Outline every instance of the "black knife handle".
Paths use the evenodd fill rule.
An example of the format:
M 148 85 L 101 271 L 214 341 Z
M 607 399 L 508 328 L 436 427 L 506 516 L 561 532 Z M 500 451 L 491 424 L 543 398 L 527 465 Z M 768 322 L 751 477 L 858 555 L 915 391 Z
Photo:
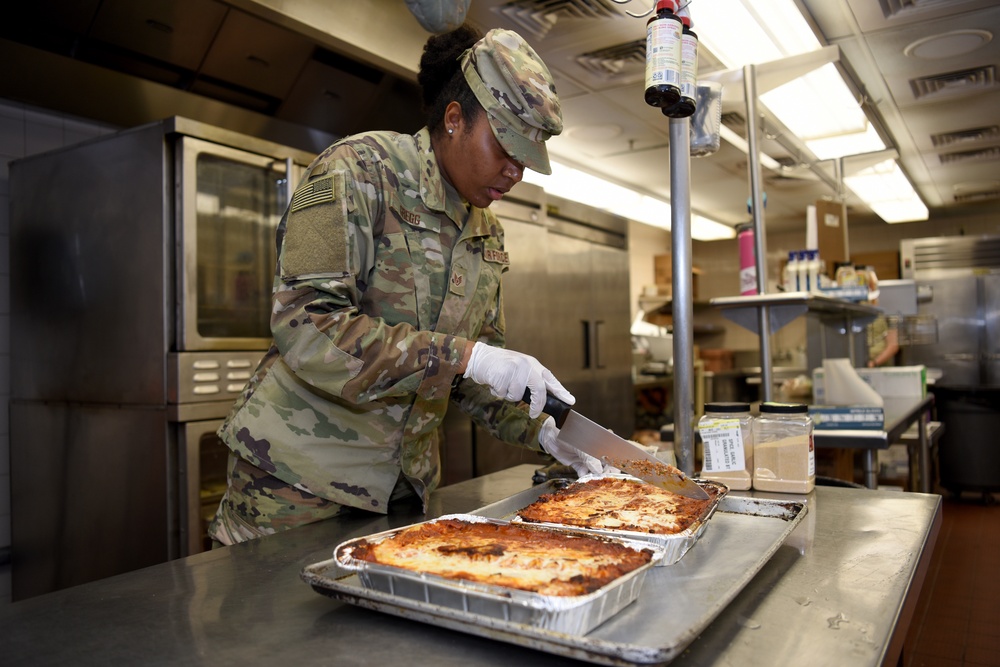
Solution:
M 557 398 L 550 393 L 546 392 L 546 399 L 543 411 L 554 418 L 557 427 L 562 428 L 572 406 Z M 531 392 L 530 388 L 526 388 L 522 400 L 526 403 L 530 403 L 531 397 Z

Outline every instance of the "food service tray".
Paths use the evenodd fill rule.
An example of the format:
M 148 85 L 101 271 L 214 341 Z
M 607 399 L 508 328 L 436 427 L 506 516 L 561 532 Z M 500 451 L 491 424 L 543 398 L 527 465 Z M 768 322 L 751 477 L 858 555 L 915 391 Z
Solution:
M 618 543 L 637 551 L 645 550 L 653 553 L 651 561 L 621 576 L 588 594 L 573 596 L 550 596 L 512 588 L 455 579 L 357 559 L 351 554 L 361 541 L 377 542 L 391 537 L 411 526 L 406 526 L 346 541 L 335 547 L 333 560 L 340 568 L 356 572 L 364 588 L 399 598 L 411 599 L 481 617 L 538 627 L 561 633 L 585 634 L 611 617 L 638 597 L 647 570 L 663 556 L 663 549 L 655 545 L 618 536 L 600 536 L 584 531 L 560 529 L 561 533 Z M 508 524 L 508 521 L 471 514 L 452 514 L 415 525 L 420 525 L 448 519 L 479 523 Z M 315 586 L 314 573 L 328 567 L 328 561 L 304 570 L 303 578 Z M 544 526 L 523 523 L 518 526 L 535 531 L 552 531 Z
M 610 537 L 622 537 L 649 542 L 663 549 L 665 556 L 655 564 L 659 566 L 672 565 L 681 559 L 694 545 L 704 532 L 719 503 L 729 490 L 723 483 L 707 480 L 693 480 L 705 490 L 715 489 L 709 493 L 712 500 L 701 515 L 689 526 L 682 531 L 672 534 L 655 534 L 635 531 L 589 528 L 546 522 L 536 522 L 522 521 L 517 513 L 546 494 L 597 478 L 610 477 L 629 480 L 640 484 L 644 481 L 631 475 L 619 474 L 586 475 L 577 480 L 553 479 L 475 511 L 480 515 L 506 519 L 525 525 L 538 525 L 563 530 L 569 528 Z
M 711 524 L 690 556 L 671 566 L 649 569 L 637 600 L 587 634 L 564 633 L 499 618 L 492 618 L 363 587 L 356 573 L 340 568 L 333 560 L 308 566 L 301 575 L 319 593 L 354 605 L 475 635 L 602 665 L 665 665 L 675 658 L 725 609 L 781 548 L 785 540 L 806 515 L 806 502 L 730 495 L 721 501 Z M 798 549 L 787 545 L 788 558 L 798 558 Z M 502 501 L 478 510 L 493 512 Z

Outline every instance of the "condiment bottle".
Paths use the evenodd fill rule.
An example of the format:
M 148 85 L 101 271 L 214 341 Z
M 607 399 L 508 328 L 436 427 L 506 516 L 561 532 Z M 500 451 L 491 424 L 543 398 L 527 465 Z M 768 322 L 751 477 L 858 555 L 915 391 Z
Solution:
M 807 493 L 813 490 L 815 483 L 815 457 L 813 437 L 813 424 L 805 404 L 766 402 L 760 404 L 760 416 L 753 421 L 754 454 L 753 487 L 758 490 L 791 493 Z
M 675 13 L 677 9 L 676 0 L 658 0 L 656 7 L 656 15 L 649 20 L 647 24 L 645 83 L 644 99 L 648 105 L 661 108 L 672 106 L 680 100 L 682 23 Z
M 686 7 L 677 11 L 682 23 L 681 50 L 680 60 L 681 64 L 680 91 L 680 98 L 677 103 L 662 109 L 662 113 L 668 117 L 677 118 L 689 117 L 694 113 L 696 106 L 698 35 L 691 29 L 692 21 L 689 15 L 689 11 Z
M 751 489 L 754 453 L 752 421 L 749 402 L 714 402 L 705 404 L 703 416 L 699 420 L 698 428 L 703 444 L 703 466 L 700 474 L 702 478 L 721 482 L 733 490 L 747 490 Z
M 818 292 L 820 287 L 819 283 L 820 263 L 818 250 L 809 250 L 807 260 L 807 290 L 813 292 Z
M 797 255 L 796 251 L 789 251 L 787 262 L 784 269 L 783 276 L 783 283 L 784 291 L 789 292 L 798 291 L 797 276 L 798 276 Z

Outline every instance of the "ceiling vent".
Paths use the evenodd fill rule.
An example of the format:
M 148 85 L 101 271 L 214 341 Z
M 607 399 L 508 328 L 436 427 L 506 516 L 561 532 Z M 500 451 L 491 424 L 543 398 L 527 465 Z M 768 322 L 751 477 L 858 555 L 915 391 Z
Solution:
M 575 60 L 579 65 L 589 72 L 605 78 L 615 78 L 627 71 L 637 70 L 645 70 L 645 39 L 630 42 L 578 55 Z
M 962 204 L 973 203 L 992 200 L 1000 198 L 1000 190 L 995 189 L 991 190 L 958 194 L 954 195 L 954 202 Z
M 615 7 L 613 0 L 518 0 L 493 9 L 538 39 L 543 38 L 560 19 L 603 19 L 621 16 Z
M 931 136 L 932 143 L 935 147 L 942 148 L 951 146 L 990 141 L 1000 138 L 1000 126 L 995 125 L 989 126 L 936 134 Z
M 932 10 L 950 4 L 954 0 L 878 0 L 885 18 L 889 19 L 915 15 L 915 14 Z
M 916 99 L 925 99 L 948 94 L 978 92 L 991 88 L 996 85 L 996 69 L 994 65 L 964 70 L 911 80 L 910 85 Z
M 742 114 L 738 112 L 726 112 L 721 115 L 721 123 L 725 126 L 734 131 L 742 137 L 746 138 L 746 117 Z
M 991 161 L 1000 159 L 1000 147 L 992 147 L 975 150 L 952 152 L 939 155 L 941 163 L 952 165 L 962 163 Z

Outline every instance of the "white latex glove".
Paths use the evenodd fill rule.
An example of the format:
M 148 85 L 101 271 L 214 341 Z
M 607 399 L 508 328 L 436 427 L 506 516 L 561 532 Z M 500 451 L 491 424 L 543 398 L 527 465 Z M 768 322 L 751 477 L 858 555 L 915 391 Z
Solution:
M 529 414 L 532 418 L 536 418 L 542 414 L 547 392 L 566 403 L 571 405 L 575 403 L 575 398 L 559 382 L 551 372 L 533 357 L 525 354 L 476 342 L 473 348 L 464 377 L 489 387 L 492 395 L 510 401 L 521 401 L 526 388 L 530 390 L 531 396 Z
M 559 430 L 553 417 L 547 417 L 543 424 L 539 434 L 539 440 L 544 450 L 562 464 L 572 467 L 580 477 L 593 474 L 601 474 L 610 469 L 602 461 L 558 440 Z

